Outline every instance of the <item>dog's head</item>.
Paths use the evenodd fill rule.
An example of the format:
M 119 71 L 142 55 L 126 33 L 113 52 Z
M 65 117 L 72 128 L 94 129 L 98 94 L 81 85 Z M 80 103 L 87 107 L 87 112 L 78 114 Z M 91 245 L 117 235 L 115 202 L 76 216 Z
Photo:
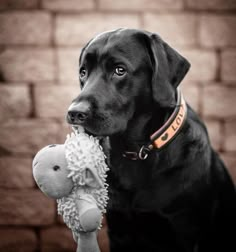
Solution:
M 67 121 L 71 124 L 78 124 L 84 126 L 87 131 L 96 135 L 111 135 L 125 131 L 130 120 L 137 114 L 146 113 L 151 110 L 152 106 L 167 107 L 174 107 L 176 102 L 175 99 L 176 88 L 184 77 L 190 66 L 189 62 L 163 41 L 158 35 L 143 31 L 131 29 L 120 29 L 103 33 L 94 38 L 84 47 L 80 56 L 79 65 L 79 72 L 81 87 L 81 92 L 73 101 L 68 110 Z

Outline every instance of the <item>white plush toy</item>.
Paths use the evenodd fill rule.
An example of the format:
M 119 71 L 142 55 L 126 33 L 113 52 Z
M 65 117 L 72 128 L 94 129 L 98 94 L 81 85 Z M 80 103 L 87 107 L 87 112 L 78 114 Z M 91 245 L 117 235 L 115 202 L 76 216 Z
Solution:
M 72 231 L 75 241 L 79 243 L 77 251 L 84 252 L 99 252 L 96 236 L 96 232 L 101 226 L 102 216 L 105 211 L 108 199 L 108 194 L 107 190 L 108 186 L 106 183 L 106 174 L 108 168 L 105 162 L 105 156 L 97 138 L 90 136 L 81 130 L 76 129 L 75 132 L 68 135 L 64 145 L 58 145 L 54 144 L 45 147 L 37 153 L 33 161 L 33 175 L 36 182 L 40 189 L 48 196 L 57 200 L 58 206 L 58 213 L 62 216 L 64 221 Z

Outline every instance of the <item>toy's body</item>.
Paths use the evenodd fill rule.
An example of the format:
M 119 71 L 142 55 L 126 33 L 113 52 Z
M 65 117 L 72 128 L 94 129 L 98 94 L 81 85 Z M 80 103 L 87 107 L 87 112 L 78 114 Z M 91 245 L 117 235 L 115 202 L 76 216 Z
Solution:
M 78 242 L 78 251 L 83 252 L 94 252 L 99 251 L 96 239 L 96 231 L 101 225 L 102 215 L 105 211 L 106 204 L 108 199 L 107 195 L 106 172 L 108 168 L 105 162 L 105 156 L 96 138 L 90 136 L 83 132 L 77 132 L 68 136 L 64 145 L 49 145 L 38 152 L 33 161 L 33 174 L 36 182 L 40 189 L 47 195 L 57 200 L 58 206 L 58 213 L 62 216 L 64 221 L 72 231 L 74 239 Z

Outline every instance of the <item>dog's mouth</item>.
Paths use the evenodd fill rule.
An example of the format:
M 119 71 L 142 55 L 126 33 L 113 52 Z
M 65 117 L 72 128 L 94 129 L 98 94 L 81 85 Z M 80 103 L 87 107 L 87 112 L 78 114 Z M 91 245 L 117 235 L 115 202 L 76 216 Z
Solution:
M 85 132 L 90 135 L 97 137 L 100 136 L 104 136 L 104 129 L 105 129 L 110 126 L 106 124 L 107 121 L 103 114 L 91 114 L 85 118 L 83 118 L 83 119 L 73 115 L 72 110 L 71 114 L 68 113 L 66 117 L 66 119 L 67 123 L 71 126 L 74 131 L 81 132 Z
M 108 112 L 110 111 L 106 111 L 102 113 L 94 113 L 90 116 L 86 118 L 86 120 L 80 122 L 79 120 L 68 120 L 68 117 L 67 119 L 67 123 L 72 126 L 73 129 L 78 132 L 82 129 L 81 131 L 85 131 L 88 134 L 92 136 L 100 138 L 110 136 L 123 132 L 126 127 L 127 123 L 126 122 L 126 118 L 121 115 L 115 115 L 111 113 Z
M 72 124 L 71 126 L 74 131 L 78 131 L 80 128 L 81 127 L 82 128 L 80 125 L 76 124 Z
M 90 131 L 82 126 L 78 124 L 73 124 L 72 127 L 73 130 L 79 132 L 77 131 L 81 132 L 85 132 L 85 133 L 94 137 L 101 138 L 105 136 L 102 136 Z

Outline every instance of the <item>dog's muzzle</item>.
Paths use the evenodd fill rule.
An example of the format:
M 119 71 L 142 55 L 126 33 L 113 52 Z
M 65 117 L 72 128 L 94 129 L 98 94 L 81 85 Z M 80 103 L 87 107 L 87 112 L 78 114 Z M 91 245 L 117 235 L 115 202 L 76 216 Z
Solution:
M 89 103 L 85 101 L 80 101 L 82 102 L 73 102 L 68 109 L 67 116 L 67 122 L 70 124 L 84 124 L 89 117 L 91 112 L 90 105 Z

